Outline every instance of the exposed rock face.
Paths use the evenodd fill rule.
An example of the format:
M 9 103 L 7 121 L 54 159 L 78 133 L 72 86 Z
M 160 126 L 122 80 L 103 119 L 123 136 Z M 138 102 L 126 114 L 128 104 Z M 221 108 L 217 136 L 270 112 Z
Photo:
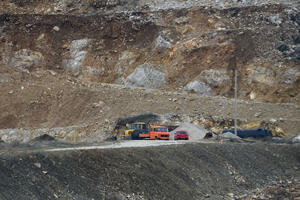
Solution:
M 44 59 L 43 55 L 39 52 L 34 51 L 27 49 L 22 49 L 14 53 L 13 57 L 11 59 L 9 64 L 14 67 L 16 67 L 23 70 L 27 70 L 35 66 L 42 66 Z
M 197 1 L 162 0 L 154 1 L 134 0 L 94 1 L 32 1 L 6 0 L 0 2 L 0 34 L 1 63 L 13 65 L 21 69 L 34 69 L 41 66 L 48 70 L 55 70 L 59 73 L 68 72 L 79 80 L 98 82 L 124 84 L 132 86 L 171 89 L 182 88 L 191 83 L 198 92 L 207 95 L 219 95 L 233 98 L 233 78 L 232 67 L 237 66 L 239 73 L 239 89 L 241 98 L 252 99 L 251 91 L 255 91 L 255 100 L 274 102 L 300 102 L 298 78 L 292 78 L 290 84 L 282 84 L 282 75 L 290 68 L 294 69 L 298 67 L 300 58 L 299 37 L 300 16 L 298 12 L 299 8 L 299 1 L 293 0 L 288 1 L 280 0 L 275 2 L 270 0 L 256 1 L 213 1 L 209 0 Z M 164 68 L 143 69 L 139 68 L 145 63 L 151 63 L 155 66 L 164 66 Z M 236 58 L 234 63 L 230 61 L 232 57 Z M 152 79 L 161 81 L 150 83 Z M 141 76 L 147 80 L 141 81 Z M 290 92 L 294 91 L 291 97 Z
M 230 81 L 230 77 L 229 76 L 225 70 L 217 70 L 212 69 L 208 70 L 205 70 L 201 72 L 200 77 L 206 81 L 206 83 L 207 83 L 214 86 L 219 86 L 223 84 L 225 84 Z
M 287 70 L 283 73 L 283 74 L 281 78 L 282 78 L 282 83 L 289 85 L 295 84 L 294 83 L 298 80 L 300 80 L 300 68 L 291 68 Z
M 69 57 L 63 62 L 65 62 L 64 64 L 66 71 L 68 71 L 72 72 L 74 76 L 76 76 L 80 73 L 83 62 L 87 53 L 88 52 L 84 49 L 88 46 L 89 40 L 87 39 L 82 39 L 80 40 L 74 40 L 70 45 L 70 52 Z
M 133 73 L 128 76 L 125 82 L 125 86 L 136 87 L 155 88 L 159 88 L 165 85 L 166 83 L 165 78 L 165 74 L 153 68 L 153 65 L 149 64 L 145 64 L 138 66 Z
M 271 69 L 257 66 L 249 68 L 248 67 L 249 79 L 249 83 L 252 83 L 254 81 L 265 84 L 269 85 L 273 85 L 275 81 L 275 76 L 276 76 L 275 72 Z
M 185 89 L 190 90 L 202 95 L 206 95 L 206 96 L 211 94 L 211 88 L 204 83 L 202 82 L 195 81 L 191 82 L 185 86 Z

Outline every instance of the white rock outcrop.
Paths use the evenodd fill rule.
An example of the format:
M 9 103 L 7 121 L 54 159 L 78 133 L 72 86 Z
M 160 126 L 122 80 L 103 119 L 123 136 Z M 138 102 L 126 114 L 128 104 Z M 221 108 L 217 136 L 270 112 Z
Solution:
M 74 76 L 76 76 L 80 73 L 82 65 L 87 53 L 87 50 L 86 50 L 89 44 L 89 39 L 81 39 L 79 40 L 75 40 L 71 42 L 70 47 L 70 53 L 68 57 L 64 62 L 64 67 L 67 72 L 71 72 Z
M 25 71 L 32 67 L 42 65 L 44 60 L 44 59 L 43 55 L 39 52 L 30 50 L 31 49 L 22 49 L 20 50 L 15 52 L 9 63 L 10 65 L 18 68 Z
M 200 73 L 200 76 L 201 80 L 202 80 L 209 85 L 214 86 L 220 86 L 222 85 L 230 82 L 230 78 L 226 71 L 227 70 L 221 69 L 220 70 L 214 69 L 208 69 L 210 70 L 205 70 Z
M 133 73 L 132 73 L 126 78 L 125 82 L 125 86 L 134 87 L 156 88 L 159 88 L 165 85 L 166 84 L 165 75 L 166 77 L 165 73 L 162 72 L 155 69 L 152 64 L 147 64 L 147 63 L 139 66 L 135 69 Z
M 203 95 L 207 95 L 207 96 L 211 94 L 211 88 L 204 83 L 202 82 L 196 81 L 192 81 L 194 82 L 191 82 L 185 86 L 185 89 L 188 90 L 193 91 L 199 94 Z
M 159 35 L 155 41 L 155 48 L 156 48 L 160 51 L 167 49 L 171 47 L 171 43 L 164 38 L 160 35 Z

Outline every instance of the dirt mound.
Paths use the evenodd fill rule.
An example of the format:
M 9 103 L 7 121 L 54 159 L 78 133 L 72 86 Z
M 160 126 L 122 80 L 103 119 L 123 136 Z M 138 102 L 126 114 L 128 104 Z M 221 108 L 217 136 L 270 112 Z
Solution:
M 233 139 L 242 139 L 240 137 L 230 132 L 225 132 L 227 133 L 223 133 L 221 136 L 221 137 Z
M 202 139 L 207 135 L 205 134 L 209 132 L 204 128 L 205 127 L 200 126 L 190 123 L 183 123 L 179 125 L 179 127 L 170 132 L 170 137 L 174 139 L 174 135 L 176 131 L 185 131 L 187 132 L 189 136 L 189 140 L 197 140 Z
M 51 141 L 55 141 L 55 138 L 47 134 L 43 134 L 43 135 L 37 137 L 32 140 L 32 142 L 40 142 Z
M 23 199 L 106 199 L 110 196 L 136 196 L 151 200 L 158 199 L 172 199 L 176 200 L 189 199 L 202 199 L 206 197 L 212 200 L 228 199 L 228 193 L 232 193 L 237 197 L 242 196 L 257 188 L 263 188 L 277 182 L 286 182 L 292 179 L 300 181 L 299 170 L 300 165 L 299 160 L 300 150 L 299 146 L 293 145 L 241 144 L 232 143 L 216 144 L 206 144 L 196 144 L 143 148 L 125 148 L 119 149 L 68 151 L 50 152 L 9 153 L 0 152 L 0 177 L 1 181 L 0 190 L 0 200 Z

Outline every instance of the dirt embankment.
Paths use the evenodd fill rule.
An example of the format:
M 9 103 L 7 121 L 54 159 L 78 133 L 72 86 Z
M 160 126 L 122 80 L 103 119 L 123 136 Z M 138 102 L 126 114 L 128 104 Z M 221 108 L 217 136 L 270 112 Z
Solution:
M 57 139 L 77 142 L 84 141 L 88 138 L 91 140 L 103 140 L 105 133 L 112 134 L 113 122 L 120 118 L 138 115 L 144 113 L 153 113 L 156 118 L 154 123 L 164 123 L 169 125 L 176 124 L 183 122 L 192 122 L 196 120 L 205 120 L 210 121 L 214 119 L 221 122 L 231 121 L 233 124 L 233 101 L 229 99 L 201 96 L 184 92 L 171 92 L 163 90 L 156 90 L 140 88 L 126 88 L 119 85 L 93 84 L 86 82 L 79 81 L 69 76 L 63 76 L 58 74 L 54 75 L 50 71 L 40 72 L 36 72 L 21 74 L 17 71 L 7 67 L 3 67 L 0 71 L 8 76 L 10 80 L 9 82 L 0 87 L 0 100 L 1 104 L 0 123 L 1 132 L 2 140 L 9 142 L 17 140 L 26 142 L 42 134 L 48 134 L 53 136 Z M 244 123 L 253 121 L 262 120 L 271 123 L 270 120 L 276 120 L 273 123 L 282 128 L 287 134 L 287 138 L 299 134 L 299 106 L 291 104 L 282 104 L 260 103 L 240 101 L 238 105 L 239 109 L 239 121 Z M 8 135 L 7 139 L 3 138 L 3 135 Z M 144 121 L 146 119 L 135 119 Z
M 1 180 L 0 191 L 0 199 L 77 199 L 112 199 L 117 196 L 129 197 L 134 199 L 226 199 L 232 192 L 236 197 L 246 194 L 255 189 L 264 187 L 277 182 L 299 179 L 300 159 L 300 150 L 299 145 L 234 144 L 228 143 L 226 144 L 195 144 L 149 148 L 133 148 L 102 150 L 93 150 L 58 152 L 6 153 L 2 152 L 0 162 L 0 176 Z
M 62 1 L 33 1 L 5 0 L 0 3 L 0 7 L 3 11 L 0 17 L 0 130 L 0 136 L 5 135 L 4 141 L 22 140 L 27 141 L 39 135 L 47 133 L 57 138 L 75 142 L 107 133 L 111 134 L 111 125 L 116 119 L 150 112 L 160 115 L 166 123 L 192 122 L 196 120 L 212 119 L 219 122 L 227 122 L 233 118 L 233 105 L 231 100 L 214 96 L 233 97 L 233 67 L 238 67 L 239 99 L 254 100 L 250 102 L 240 101 L 239 106 L 239 120 L 244 123 L 258 120 L 273 121 L 291 136 L 299 133 L 299 69 L 299 36 L 300 15 L 296 12 L 297 6 L 294 1 L 290 1 L 290 5 L 283 3 L 275 5 L 266 0 L 258 3 L 240 1 L 226 5 L 208 0 L 199 2 L 187 1 L 183 4 L 175 0 L 150 2 L 138 1 Z M 284 102 L 289 104 L 275 104 L 255 103 L 255 101 L 275 103 Z M 148 89 L 130 89 L 131 85 Z M 270 3 L 267 7 L 261 4 Z M 37 129 L 32 134 L 31 129 Z

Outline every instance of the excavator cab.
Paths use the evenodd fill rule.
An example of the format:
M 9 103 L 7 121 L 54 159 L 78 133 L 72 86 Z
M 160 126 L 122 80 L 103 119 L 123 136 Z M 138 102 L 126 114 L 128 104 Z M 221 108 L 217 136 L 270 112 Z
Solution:
M 131 127 L 133 129 L 142 130 L 146 129 L 146 124 L 143 122 L 139 122 L 137 123 L 133 123 Z
M 144 132 L 147 130 L 147 127 L 146 123 L 142 122 L 138 122 L 131 124 L 131 128 L 129 129 L 124 130 L 123 134 L 123 138 L 129 138 L 129 137 L 131 138 L 132 133 L 137 130 L 137 131 Z

